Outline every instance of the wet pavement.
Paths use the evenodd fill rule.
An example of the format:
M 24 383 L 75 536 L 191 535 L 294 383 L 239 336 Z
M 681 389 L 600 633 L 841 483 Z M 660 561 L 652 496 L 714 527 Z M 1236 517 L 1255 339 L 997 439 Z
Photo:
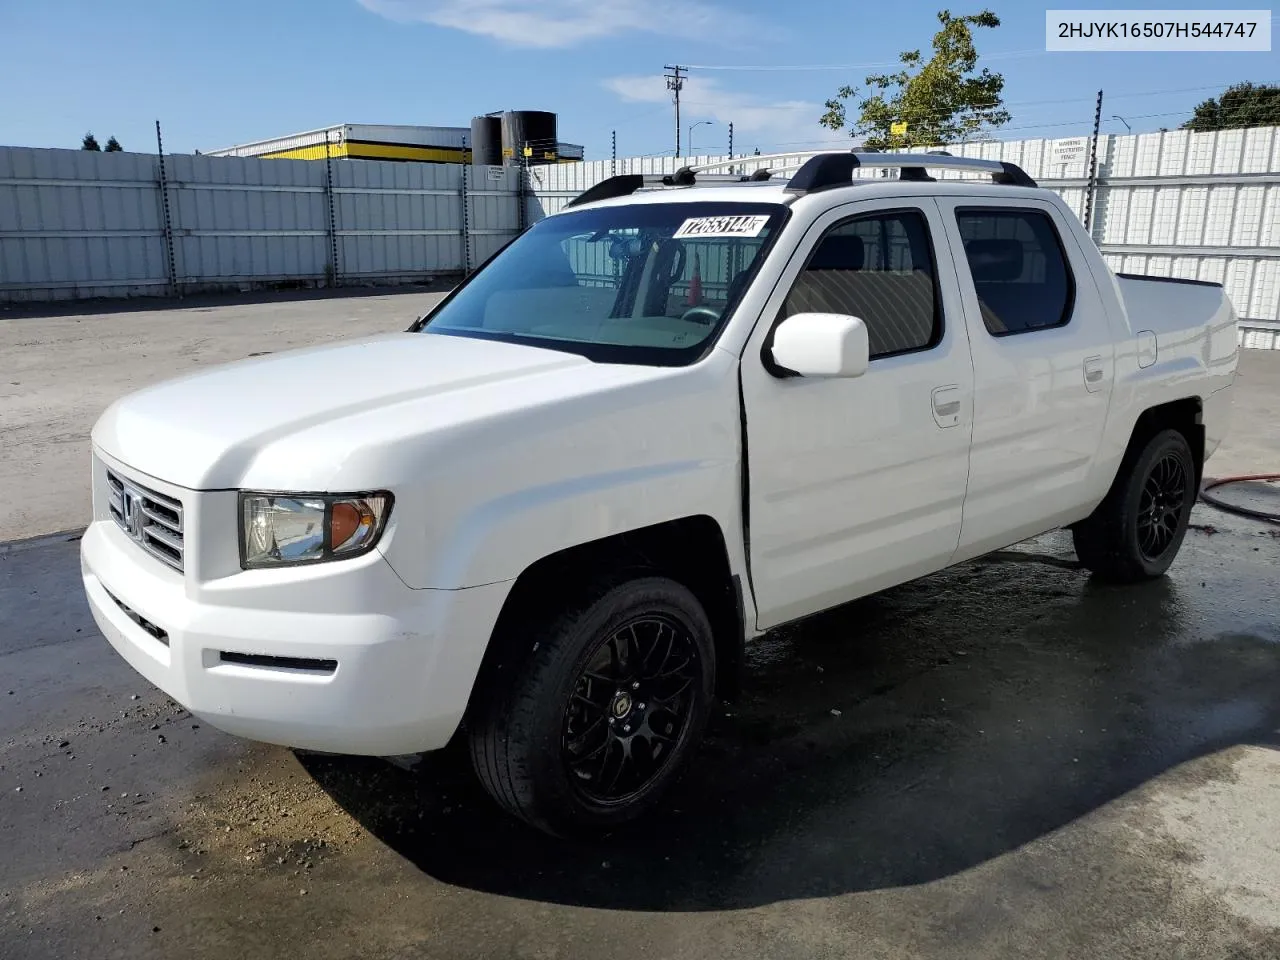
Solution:
M 382 761 L 305 755 L 235 740 L 203 725 L 138 679 L 97 634 L 79 592 L 76 542 L 63 538 L 0 548 L 0 955 L 6 958 L 487 957 L 982 958 L 1280 957 L 1280 530 L 1203 507 L 1169 578 L 1131 589 L 1098 586 L 1076 567 L 1068 538 L 1058 533 L 834 611 L 754 645 L 741 700 L 718 711 L 710 739 L 664 813 L 610 840 L 588 845 L 549 840 L 505 818 L 486 800 L 456 753 L 430 757 L 411 770 Z

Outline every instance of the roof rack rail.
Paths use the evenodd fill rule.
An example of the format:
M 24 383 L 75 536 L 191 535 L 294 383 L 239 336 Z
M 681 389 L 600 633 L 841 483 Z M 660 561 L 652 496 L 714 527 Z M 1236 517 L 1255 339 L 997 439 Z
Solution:
M 777 164 L 771 170 L 775 173 L 790 170 L 798 170 L 787 189 L 789 193 L 802 193 L 849 184 L 854 169 L 861 167 L 884 168 L 899 168 L 901 180 L 932 181 L 925 171 L 927 167 L 989 173 L 994 182 L 1004 185 L 1037 187 L 1037 183 L 1016 164 L 986 159 L 957 157 L 944 150 L 936 150 L 923 153 L 882 153 L 871 150 L 858 151 L 829 151 L 809 155 L 809 160 L 800 160 L 806 155 L 796 153 L 746 157 L 703 164 L 692 168 L 681 168 L 694 173 L 753 162 L 794 160 L 792 164 Z
M 993 182 L 1003 185 L 1034 187 L 1039 186 L 1021 167 L 1004 161 L 950 156 L 942 153 L 895 153 L 841 152 L 818 154 L 802 165 L 791 179 L 785 192 L 800 195 L 850 185 L 854 170 L 860 167 L 898 168 L 900 180 L 929 182 L 936 179 L 928 175 L 926 168 L 935 168 L 989 173 Z
M 794 170 L 785 192 L 797 196 L 853 184 L 853 171 L 861 167 L 880 168 L 898 168 L 900 181 L 932 182 L 936 179 L 928 175 L 927 168 L 936 168 L 989 173 L 994 183 L 1013 186 L 1036 187 L 1037 183 L 1017 165 L 1003 161 L 952 156 L 944 151 L 931 151 L 927 153 L 880 153 L 872 151 L 848 152 L 820 152 L 806 160 L 796 153 L 744 157 L 679 168 L 672 174 L 621 174 L 602 180 L 567 203 L 566 208 L 632 194 L 646 186 L 691 186 L 709 181 L 719 183 L 738 183 L 767 181 L 776 173 Z M 783 161 L 771 167 L 759 168 L 752 173 L 703 176 L 706 171 L 770 161 Z
M 680 168 L 672 174 L 625 174 L 612 176 L 594 185 L 567 203 L 566 208 L 632 194 L 646 186 L 692 186 L 698 183 L 712 182 L 723 184 L 768 181 L 772 175 L 772 171 L 765 169 L 757 170 L 750 174 L 736 175 L 716 175 L 699 177 L 698 172 L 701 168 L 686 167 Z
M 631 194 L 640 189 L 644 185 L 645 177 L 640 174 L 623 174 L 610 177 L 595 184 L 565 204 L 566 208 Z

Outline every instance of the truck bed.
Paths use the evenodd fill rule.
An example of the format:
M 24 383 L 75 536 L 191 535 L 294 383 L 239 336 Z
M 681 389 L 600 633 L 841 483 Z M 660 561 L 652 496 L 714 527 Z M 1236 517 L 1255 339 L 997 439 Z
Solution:
M 1207 369 L 1217 362 L 1234 361 L 1237 348 L 1236 315 L 1221 283 L 1197 280 L 1118 273 L 1116 277 L 1131 332 L 1153 331 L 1163 361 L 1171 350 L 1180 354 L 1192 343 L 1199 345 L 1192 353 L 1199 356 Z

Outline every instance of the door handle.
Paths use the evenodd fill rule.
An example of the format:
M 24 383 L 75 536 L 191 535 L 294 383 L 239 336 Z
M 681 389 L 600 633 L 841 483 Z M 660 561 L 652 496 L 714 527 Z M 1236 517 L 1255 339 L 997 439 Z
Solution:
M 948 385 L 935 388 L 932 392 L 932 406 L 934 419 L 939 427 L 946 428 L 958 425 L 961 411 L 961 393 L 959 385 Z
M 1104 379 L 1105 373 L 1102 356 L 1085 358 L 1083 365 L 1085 386 L 1091 392 L 1096 391 L 1101 385 Z

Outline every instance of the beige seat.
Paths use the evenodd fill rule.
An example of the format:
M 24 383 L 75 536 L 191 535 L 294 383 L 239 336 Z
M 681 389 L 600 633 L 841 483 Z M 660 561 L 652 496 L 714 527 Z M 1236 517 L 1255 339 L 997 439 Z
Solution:
M 932 278 L 924 271 L 881 271 L 864 269 L 864 248 L 862 240 L 856 236 L 833 234 L 824 239 L 788 297 L 786 311 L 788 315 L 803 312 L 825 312 L 851 314 L 862 319 L 867 327 L 872 357 L 918 348 L 932 339 L 935 307 Z

